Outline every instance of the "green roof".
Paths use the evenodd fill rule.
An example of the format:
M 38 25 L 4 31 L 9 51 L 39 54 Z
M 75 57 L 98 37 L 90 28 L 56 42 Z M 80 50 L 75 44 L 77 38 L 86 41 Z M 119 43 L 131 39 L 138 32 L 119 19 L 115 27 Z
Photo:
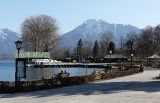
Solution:
M 19 58 L 50 58 L 50 52 L 23 52 L 19 54 Z M 15 58 L 18 58 L 18 54 L 16 54 Z

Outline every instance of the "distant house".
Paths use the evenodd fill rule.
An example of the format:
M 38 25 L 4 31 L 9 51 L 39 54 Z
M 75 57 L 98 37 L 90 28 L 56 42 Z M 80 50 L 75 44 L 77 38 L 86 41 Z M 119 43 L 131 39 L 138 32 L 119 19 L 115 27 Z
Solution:
M 157 67 L 159 67 L 160 63 L 160 56 L 156 54 L 153 55 L 148 57 L 147 58 L 147 62 L 148 66 Z
M 111 62 L 116 62 L 127 61 L 128 58 L 125 56 L 122 55 L 124 54 L 111 54 L 111 57 L 110 54 L 106 55 L 103 59 L 104 62 L 110 62 L 111 59 Z

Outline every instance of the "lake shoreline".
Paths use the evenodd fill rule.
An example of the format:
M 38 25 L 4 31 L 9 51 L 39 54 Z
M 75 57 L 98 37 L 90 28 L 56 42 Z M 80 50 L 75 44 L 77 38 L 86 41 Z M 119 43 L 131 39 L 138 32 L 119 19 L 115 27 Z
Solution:
M 17 87 L 14 82 L 0 82 L 0 93 L 16 93 L 23 92 L 34 91 L 48 89 L 56 88 L 61 87 L 76 85 L 84 84 L 86 83 L 98 81 L 109 79 L 121 77 L 131 75 L 142 72 L 139 68 L 136 68 L 132 69 L 124 70 L 122 71 L 117 69 L 110 71 L 109 71 L 105 73 L 96 73 L 89 75 L 84 76 L 68 77 L 53 79 L 45 79 L 34 81 L 22 81 L 18 82 Z

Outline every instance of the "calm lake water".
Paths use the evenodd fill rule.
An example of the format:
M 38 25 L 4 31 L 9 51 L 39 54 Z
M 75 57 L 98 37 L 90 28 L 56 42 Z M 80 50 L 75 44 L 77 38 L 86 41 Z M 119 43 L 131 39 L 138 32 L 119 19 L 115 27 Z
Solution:
M 65 70 L 70 73 L 70 76 L 79 76 L 86 75 L 86 71 L 87 69 L 87 74 L 90 74 L 94 72 L 94 70 L 98 71 L 102 71 L 105 69 L 99 68 L 86 68 L 88 69 L 84 68 L 27 68 L 26 72 L 26 76 L 27 76 L 26 80 L 31 80 L 42 79 L 44 75 L 47 78 L 53 77 L 52 76 L 54 73 L 55 75 L 61 72 L 62 69 L 64 71 Z M 0 81 L 14 81 L 15 79 L 15 61 L 11 60 L 0 60 Z

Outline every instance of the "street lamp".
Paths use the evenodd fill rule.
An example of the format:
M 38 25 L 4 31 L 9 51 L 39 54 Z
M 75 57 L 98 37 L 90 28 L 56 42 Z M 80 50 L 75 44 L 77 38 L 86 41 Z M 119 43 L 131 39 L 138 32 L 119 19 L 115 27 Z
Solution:
M 111 58 L 112 50 L 109 51 L 110 57 L 110 68 L 111 66 Z
M 22 46 L 22 42 L 18 40 L 18 41 L 15 42 L 16 48 L 18 52 L 18 59 L 19 57 L 19 52 Z M 16 60 L 16 65 L 15 78 L 15 82 L 17 88 L 18 76 L 18 71 L 17 62 L 17 58 Z
M 131 70 L 133 67 L 133 62 L 132 64 L 133 60 L 133 54 L 131 54 Z
M 18 41 L 15 42 L 16 48 L 18 52 L 18 59 L 19 57 L 19 52 L 22 46 L 22 42 L 18 40 Z

